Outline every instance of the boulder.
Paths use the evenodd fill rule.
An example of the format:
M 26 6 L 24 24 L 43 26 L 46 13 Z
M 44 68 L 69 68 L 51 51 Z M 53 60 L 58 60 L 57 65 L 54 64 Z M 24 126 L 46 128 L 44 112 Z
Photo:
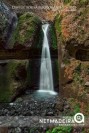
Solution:
M 30 48 L 30 47 L 35 45 L 36 44 L 37 44 L 39 37 L 38 31 L 40 31 L 41 22 L 37 16 L 36 16 L 32 13 L 26 12 L 28 13 L 25 13 L 19 17 L 18 22 L 17 28 L 16 29 L 13 35 L 13 36 L 15 43 L 14 48 L 18 48 L 22 46 L 25 46 L 22 48 L 27 47 L 25 48 Z
M 60 14 L 56 16 L 55 21 L 55 26 L 56 30 L 59 34 L 60 39 L 58 40 L 62 41 L 62 43 L 65 47 L 70 56 L 75 58 L 79 60 L 84 60 L 89 61 L 89 30 L 88 32 L 89 24 L 89 1 L 87 0 L 78 0 L 74 1 L 72 0 L 68 2 L 70 3 L 69 4 L 65 4 L 65 5 L 60 12 Z M 59 43 L 60 45 L 60 42 Z
M 27 76 L 27 68 L 28 62 L 27 60 L 23 61 L 17 60 L 19 61 L 15 60 L 13 61 L 8 61 L 6 65 L 2 66 L 2 65 L 1 63 L 2 71 L 0 73 L 0 102 L 9 102 L 13 99 L 15 99 L 19 96 L 25 93 L 26 88 Z

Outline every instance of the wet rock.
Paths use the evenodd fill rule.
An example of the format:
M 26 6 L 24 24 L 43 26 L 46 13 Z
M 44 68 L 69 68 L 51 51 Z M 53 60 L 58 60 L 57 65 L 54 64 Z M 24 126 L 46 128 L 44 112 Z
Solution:
M 67 99 L 63 100 L 62 100 L 57 97 L 53 98 L 54 97 L 51 97 L 47 99 L 48 98 L 43 98 L 42 100 L 40 99 L 36 99 L 38 98 L 34 96 L 34 93 L 30 94 L 32 95 L 26 95 L 20 98 L 19 97 L 20 102 L 16 102 L 18 101 L 18 98 L 15 102 L 7 104 L 8 103 L 0 105 L 0 116 L 4 115 L 5 116 L 9 116 L 7 115 L 14 116 L 36 116 L 34 115 L 41 116 L 56 116 L 61 114 L 62 111 L 62 113 L 66 110 L 70 111 L 69 110 L 69 107 L 67 102 L 64 106 L 64 104 L 66 100 Z
M 16 105 L 13 103 L 8 104 L 11 106 Z
M 15 102 L 22 102 L 24 100 L 21 98 L 17 98 Z
M 35 34 L 37 33 L 39 29 L 39 25 L 42 25 L 39 23 L 41 23 L 38 17 L 33 14 L 29 12 L 25 13 L 19 17 L 19 21 L 17 27 L 16 31 L 17 29 L 17 31 L 15 35 L 15 40 L 16 38 L 15 43 L 15 48 L 19 48 L 17 47 L 21 45 L 24 46 L 26 47 L 24 48 L 29 48 L 33 45 L 36 45 L 33 43 L 37 42 L 38 36 L 40 34 Z

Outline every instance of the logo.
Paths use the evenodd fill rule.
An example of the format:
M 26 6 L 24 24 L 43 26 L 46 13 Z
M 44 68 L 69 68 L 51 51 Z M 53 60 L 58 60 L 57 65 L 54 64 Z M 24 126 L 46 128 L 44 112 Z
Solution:
M 79 124 L 84 123 L 84 115 L 82 113 L 79 113 L 75 114 L 74 118 L 75 122 Z

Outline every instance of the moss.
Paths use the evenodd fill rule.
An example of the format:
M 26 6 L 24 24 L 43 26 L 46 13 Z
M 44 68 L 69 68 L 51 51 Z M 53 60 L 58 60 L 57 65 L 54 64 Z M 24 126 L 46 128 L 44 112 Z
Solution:
M 54 25 L 53 24 L 50 28 L 50 34 L 52 41 L 52 47 L 53 49 L 57 49 L 57 39 L 55 29 Z
M 32 39 L 36 31 L 37 27 L 37 26 L 40 21 L 41 20 L 37 19 L 39 18 L 30 13 L 26 13 L 22 15 L 19 17 L 19 18 L 17 27 L 15 33 L 13 35 L 15 39 L 15 41 L 19 44 L 24 44 L 30 40 L 31 39 Z
M 10 97 L 12 93 L 11 90 L 11 86 L 12 82 L 9 72 L 9 68 L 7 63 L 5 67 L 4 65 L 4 69 L 3 67 L 4 71 L 2 74 L 1 76 L 0 74 L 0 102 L 9 102 L 10 101 Z
M 79 102 L 75 100 L 77 99 L 71 98 L 70 97 L 69 102 L 71 108 L 71 112 L 70 110 L 69 115 L 73 116 L 77 113 L 79 113 L 81 108 L 80 103 L 77 103 Z
M 58 59 L 55 59 L 55 70 L 56 76 L 55 77 L 57 82 L 59 82 L 59 64 Z
M 32 72 L 31 67 L 31 61 L 29 61 L 27 67 L 27 73 L 28 71 L 27 76 L 27 85 L 30 86 L 31 84 L 32 75 L 31 72 Z
M 9 75 L 13 76 L 13 75 L 16 71 L 18 66 L 25 65 L 26 63 L 26 61 L 20 61 L 15 60 L 11 61 L 9 64 L 8 62 L 8 67 Z
M 71 0 L 64 0 L 64 4 L 67 4 L 71 2 Z
M 62 17 L 58 14 L 55 18 L 55 28 L 57 32 L 61 34 L 61 23 Z
M 69 65 L 70 64 L 70 60 L 69 59 L 65 57 L 63 60 L 63 62 L 65 65 Z
M 26 61 L 20 61 L 12 60 L 14 61 L 10 61 L 4 66 L 3 70 L 4 68 L 4 72 L 3 72 L 1 76 L 0 74 L 0 102 L 10 102 L 11 98 L 15 92 L 16 90 L 15 86 L 14 88 L 14 84 L 15 82 L 18 86 L 18 83 L 16 83 L 15 78 L 16 71 L 18 66 L 23 65 L 25 65 L 26 67 L 27 63 Z
M 42 29 L 39 31 L 39 36 L 37 46 L 37 48 L 42 48 L 43 38 L 44 35 Z
M 45 133 L 71 133 L 73 129 L 73 128 L 69 126 L 70 127 L 66 127 L 62 126 L 64 127 L 60 126 L 59 127 L 55 127 L 52 131 L 50 130 L 49 130 Z
M 84 81 L 82 77 L 81 76 L 81 63 L 75 68 L 73 76 L 75 84 L 77 81 L 78 84 L 83 85 L 84 83 Z
M 1 76 L 0 77 L 0 102 L 9 102 L 10 101 L 10 97 L 11 93 L 9 89 L 10 89 L 10 85 L 8 80 L 9 78 L 7 72 L 5 75 Z
M 82 5 L 87 5 L 89 1 L 87 0 L 79 0 L 79 3 Z

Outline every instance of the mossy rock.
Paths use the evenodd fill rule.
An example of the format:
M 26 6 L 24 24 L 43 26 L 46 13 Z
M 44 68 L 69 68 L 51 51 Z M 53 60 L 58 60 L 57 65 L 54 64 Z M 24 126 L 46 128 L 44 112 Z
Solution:
M 82 5 L 87 5 L 89 2 L 89 0 L 79 0 L 79 3 Z
M 71 2 L 71 0 L 64 0 L 64 4 L 67 4 Z
M 41 22 L 38 17 L 31 13 L 28 12 L 20 16 L 18 20 L 18 24 L 16 30 L 13 35 L 14 40 L 16 44 L 19 44 L 24 45 L 28 47 L 29 47 L 33 44 L 31 43 L 34 43 L 34 39 L 37 33 L 37 29 L 39 25 Z
M 61 23 L 62 17 L 58 14 L 57 16 L 56 14 L 55 21 L 55 28 L 57 32 L 61 34 Z
M 22 90 L 24 85 L 25 85 L 27 77 L 27 69 L 28 61 L 26 60 L 22 61 L 18 60 L 19 61 L 15 60 L 11 60 L 13 61 L 8 61 L 5 65 L 5 63 L 0 65 L 0 102 L 10 102 L 12 98 L 15 94 L 15 92 L 16 94 L 18 90 L 19 92 L 19 88 L 21 89 L 22 87 Z
M 7 25 L 7 21 L 4 15 L 0 13 L 0 42 L 3 41 L 4 41 L 4 33 L 5 35 Z
M 57 43 L 56 30 L 54 24 L 52 24 L 50 25 L 49 34 L 50 42 L 51 46 L 53 49 L 57 49 Z

